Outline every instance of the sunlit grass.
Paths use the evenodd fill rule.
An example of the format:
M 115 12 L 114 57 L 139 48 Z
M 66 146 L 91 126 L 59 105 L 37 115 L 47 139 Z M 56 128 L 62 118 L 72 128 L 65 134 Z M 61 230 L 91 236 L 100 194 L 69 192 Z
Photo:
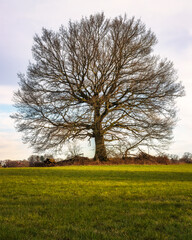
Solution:
M 24 240 L 38 240 L 42 239 L 51 240 L 80 240 L 102 239 L 111 240 L 128 239 L 132 240 L 155 239 L 166 239 L 170 240 L 175 239 L 187 240 L 192 239 L 192 165 L 145 166 L 138 166 L 131 165 L 127 166 L 75 166 L 48 168 L 30 168 L 0 169 L 0 240 Z

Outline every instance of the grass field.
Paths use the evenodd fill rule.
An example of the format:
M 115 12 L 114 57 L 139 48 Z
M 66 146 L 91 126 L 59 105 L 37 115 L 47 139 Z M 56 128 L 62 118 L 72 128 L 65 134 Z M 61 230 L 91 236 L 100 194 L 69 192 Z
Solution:
M 153 240 L 165 239 L 170 240 L 176 239 L 187 240 L 192 240 L 192 165 L 143 166 L 139 165 L 125 165 L 123 166 L 75 166 L 48 168 L 18 168 L 0 169 L 0 240 L 7 240 L 104 240 Z

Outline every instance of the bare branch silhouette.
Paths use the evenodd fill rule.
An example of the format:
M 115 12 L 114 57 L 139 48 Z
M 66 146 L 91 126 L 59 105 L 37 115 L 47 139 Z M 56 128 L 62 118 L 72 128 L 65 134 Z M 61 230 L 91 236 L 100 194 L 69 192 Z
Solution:
M 26 75 L 19 74 L 20 82 L 20 89 L 15 93 L 14 98 L 18 112 L 12 116 L 16 121 L 18 131 L 24 132 L 24 142 L 29 143 L 38 151 L 53 148 L 61 148 L 66 141 L 72 139 L 83 139 L 87 137 L 95 139 L 95 158 L 103 161 L 107 159 L 105 143 L 122 140 L 126 138 L 130 149 L 143 145 L 167 144 L 172 136 L 172 130 L 176 120 L 175 99 L 184 94 L 183 87 L 177 80 L 176 72 L 173 67 L 173 63 L 152 54 L 153 47 L 157 42 L 155 35 L 139 20 L 120 16 L 113 19 L 106 19 L 103 13 L 92 15 L 88 18 L 82 18 L 80 22 L 70 22 L 67 29 L 63 25 L 57 33 L 46 29 L 42 29 L 42 36 L 35 35 L 32 51 L 35 62 L 29 64 Z

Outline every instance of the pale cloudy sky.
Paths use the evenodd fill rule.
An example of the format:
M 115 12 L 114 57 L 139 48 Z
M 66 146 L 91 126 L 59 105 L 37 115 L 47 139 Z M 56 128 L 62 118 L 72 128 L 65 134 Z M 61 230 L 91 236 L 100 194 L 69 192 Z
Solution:
M 35 33 L 40 34 L 43 26 L 49 29 L 58 30 L 61 24 L 67 26 L 69 20 L 78 20 L 83 16 L 87 16 L 99 12 L 104 11 L 105 15 L 112 18 L 126 13 L 128 17 L 134 16 L 141 19 L 156 35 L 158 40 L 158 45 L 154 48 L 156 53 L 173 61 L 178 73 L 179 79 L 185 87 L 186 96 L 178 100 L 178 118 L 179 120 L 175 129 L 173 142 L 167 152 L 181 156 L 185 152 L 192 152 L 192 54 L 192 0 L 117 0 L 53 0 L 0 0 L 0 160 L 7 159 L 23 159 L 32 154 L 32 150 L 22 143 L 21 135 L 15 131 L 13 122 L 9 116 L 15 110 L 12 106 L 12 95 L 14 90 L 18 88 L 18 82 L 17 73 L 21 72 L 25 73 L 29 60 L 32 59 L 31 53 L 31 49 L 33 42 L 33 37 Z M 87 143 L 82 144 L 82 150 L 90 156 L 93 148 Z

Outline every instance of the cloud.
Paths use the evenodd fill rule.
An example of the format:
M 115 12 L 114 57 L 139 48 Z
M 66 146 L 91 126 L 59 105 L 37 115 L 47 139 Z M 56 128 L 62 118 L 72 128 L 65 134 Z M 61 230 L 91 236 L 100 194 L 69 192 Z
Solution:
M 13 130 L 13 125 L 14 125 L 13 121 L 14 120 L 9 117 L 9 113 L 3 112 L 1 113 L 0 111 L 0 132 L 5 131 L 9 131 Z
M 28 145 L 24 145 L 21 140 L 21 134 L 17 132 L 16 131 L 14 127 L 14 123 L 12 119 L 9 116 L 10 113 L 8 112 L 0 112 L 0 160 L 10 159 L 15 160 L 21 160 L 28 157 L 33 152 L 26 146 Z
M 28 149 L 26 145 L 22 144 L 21 140 L 21 136 L 17 133 L 9 132 L 0 132 L 0 160 L 10 159 L 13 160 L 20 160 L 28 158 L 32 153 L 32 150 Z
M 13 96 L 14 90 L 15 92 L 18 88 L 17 86 L 13 86 L 9 85 L 9 86 L 0 85 L 0 104 L 13 104 L 12 98 L 13 100 Z
M 13 120 L 9 117 L 10 113 L 10 111 L 6 112 L 6 110 L 5 109 L 3 113 L 2 111 L 2 107 L 0 104 L 0 111 L 1 109 L 0 116 L 0 160 L 10 159 L 15 160 L 21 160 L 28 157 L 33 152 L 27 146 L 22 143 L 21 138 L 21 134 L 16 132 L 14 128 L 14 124 Z M 3 99 L 6 101 L 7 103 L 7 99 Z
M 10 112 L 8 111 L 9 112 L 3 111 L 5 112 L 0 112 L 0 160 L 10 159 L 15 160 L 20 160 L 28 158 L 32 153 L 32 150 L 27 147 L 27 145 L 24 145 L 21 140 L 21 134 L 17 132 L 16 131 L 14 127 L 14 123 L 13 119 L 10 118 Z M 1 104 L 0 106 L 0 111 L 1 109 Z

